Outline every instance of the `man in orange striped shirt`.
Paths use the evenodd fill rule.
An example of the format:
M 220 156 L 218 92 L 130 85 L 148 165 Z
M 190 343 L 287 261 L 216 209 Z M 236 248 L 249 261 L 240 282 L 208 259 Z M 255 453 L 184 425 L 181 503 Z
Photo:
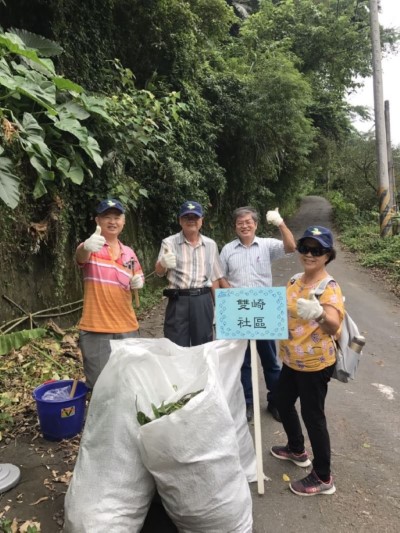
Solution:
M 96 231 L 84 242 L 79 245 L 76 251 L 76 261 L 83 271 L 84 289 L 83 313 L 79 325 L 80 333 L 79 342 L 82 353 L 87 386 L 93 388 L 97 379 L 108 360 L 111 352 L 110 340 L 137 337 L 139 333 L 139 325 L 132 304 L 132 289 L 143 288 L 144 277 L 140 264 L 134 251 L 119 240 L 119 236 L 125 224 L 125 209 L 117 199 L 108 199 L 100 202 L 97 208 Z

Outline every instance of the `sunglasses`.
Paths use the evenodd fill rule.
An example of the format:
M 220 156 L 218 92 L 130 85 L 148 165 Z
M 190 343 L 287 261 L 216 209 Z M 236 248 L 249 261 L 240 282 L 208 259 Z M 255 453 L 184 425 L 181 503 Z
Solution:
M 302 244 L 300 244 L 297 248 L 298 252 L 303 255 L 310 253 L 313 257 L 319 257 L 328 253 L 332 250 L 329 249 L 320 247 L 312 247 Z

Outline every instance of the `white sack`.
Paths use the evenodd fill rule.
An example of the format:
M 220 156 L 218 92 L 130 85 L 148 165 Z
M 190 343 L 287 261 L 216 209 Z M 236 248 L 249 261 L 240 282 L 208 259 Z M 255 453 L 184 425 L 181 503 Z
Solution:
M 245 474 L 241 466 L 235 426 L 220 384 L 217 368 L 219 360 L 215 347 L 208 344 L 194 349 L 173 348 L 177 355 L 170 357 L 158 357 L 149 353 L 145 360 L 139 360 L 147 367 L 146 372 L 137 367 L 138 374 L 152 375 L 155 388 L 152 402 L 158 407 L 164 399 L 166 403 L 177 400 L 187 393 L 205 389 L 183 407 L 168 416 L 164 416 L 141 427 L 139 431 L 139 441 L 143 462 L 155 479 L 164 507 L 181 533 L 252 533 L 252 507 L 251 496 Z M 167 397 L 156 391 L 166 390 L 169 385 L 172 394 Z M 150 405 L 145 408 L 141 402 L 141 410 L 151 417 Z
M 189 356 L 195 358 L 203 353 L 205 348 L 211 350 L 216 349 L 218 356 L 218 372 L 224 395 L 228 404 L 234 423 L 238 442 L 241 465 L 249 482 L 255 482 L 257 479 L 255 451 L 246 416 L 246 406 L 241 378 L 241 371 L 248 340 L 218 340 L 202 345 L 188 348 L 178 346 L 165 338 L 156 339 L 148 338 L 141 339 L 128 339 L 113 341 L 111 343 L 113 350 L 110 358 L 115 356 L 119 357 L 127 350 L 134 357 L 148 353 L 163 356 L 179 355 L 183 357 Z M 153 394 L 158 396 L 159 391 L 154 385 L 154 381 L 151 379 L 146 382 L 145 387 L 138 386 L 146 392 L 149 398 Z M 172 392 L 170 388 L 165 389 L 165 383 L 163 383 L 163 395 Z M 164 364 L 159 370 L 163 374 L 167 372 Z M 144 373 L 155 372 L 152 370 L 143 368 Z M 143 375 L 141 379 L 145 379 Z
M 228 404 L 235 426 L 239 448 L 241 466 L 245 472 L 248 481 L 253 482 L 257 481 L 257 472 L 255 451 L 252 437 L 250 433 L 246 415 L 246 406 L 243 388 L 241 381 L 241 370 L 248 341 L 246 340 L 219 340 L 208 344 L 215 347 L 217 351 L 219 359 L 219 374 L 224 394 Z
M 203 352 L 205 346 L 216 349 L 219 356 L 219 373 L 226 398 L 234 420 L 242 467 L 249 481 L 256 480 L 256 466 L 254 448 L 246 419 L 244 395 L 240 380 L 240 370 L 248 341 L 215 341 L 206 345 L 183 349 L 166 339 L 126 339 L 112 342 L 112 355 L 97 382 L 92 396 L 74 474 L 65 499 L 65 533 L 106 533 L 113 524 L 113 533 L 140 532 L 154 493 L 154 480 L 142 464 L 137 445 L 138 426 L 135 403 L 140 400 L 140 411 L 158 398 L 166 399 L 172 392 L 171 387 L 178 376 L 182 382 L 188 378 L 186 372 L 181 372 L 173 365 L 164 364 L 159 370 L 161 378 L 155 384 L 153 371 L 149 365 L 149 354 L 159 356 L 164 362 L 176 353 L 186 358 L 189 354 L 194 358 Z M 186 392 L 194 392 L 188 387 Z
M 65 514 L 64 533 L 137 533 L 141 531 L 155 491 L 155 485 L 152 477 L 143 465 L 138 448 L 137 439 L 139 425 L 136 418 L 135 395 L 131 385 L 129 369 L 134 362 L 131 357 L 121 358 L 100 375 L 92 394 L 79 452 L 72 479 L 65 498 Z

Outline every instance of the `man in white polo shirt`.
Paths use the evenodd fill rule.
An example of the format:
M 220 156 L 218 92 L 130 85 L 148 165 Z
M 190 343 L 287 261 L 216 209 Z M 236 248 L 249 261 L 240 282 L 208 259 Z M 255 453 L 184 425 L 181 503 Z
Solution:
M 284 222 L 277 209 L 273 211 L 268 211 L 266 216 L 267 222 L 277 226 L 282 236 L 282 240 L 271 238 L 262 238 L 255 236 L 258 224 L 258 213 L 251 207 L 246 206 L 236 209 L 233 214 L 233 219 L 237 238 L 223 247 L 220 256 L 224 277 L 219 285 L 223 288 L 271 287 L 272 283 L 271 262 L 295 251 L 296 243 L 292 233 Z M 274 395 L 280 373 L 280 366 L 277 359 L 275 340 L 257 340 L 257 350 L 260 357 L 267 389 L 267 410 L 276 420 L 280 421 L 279 413 L 274 403 Z M 250 347 L 248 344 L 242 368 L 241 375 L 247 406 L 247 417 L 250 422 L 253 415 L 253 399 L 251 373 Z

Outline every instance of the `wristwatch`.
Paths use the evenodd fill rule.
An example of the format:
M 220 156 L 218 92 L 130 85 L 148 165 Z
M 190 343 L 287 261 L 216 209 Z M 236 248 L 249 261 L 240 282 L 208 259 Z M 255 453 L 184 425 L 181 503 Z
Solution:
M 322 324 L 325 323 L 326 319 L 326 314 L 324 310 L 321 315 L 317 318 L 316 317 L 316 321 L 318 324 Z

